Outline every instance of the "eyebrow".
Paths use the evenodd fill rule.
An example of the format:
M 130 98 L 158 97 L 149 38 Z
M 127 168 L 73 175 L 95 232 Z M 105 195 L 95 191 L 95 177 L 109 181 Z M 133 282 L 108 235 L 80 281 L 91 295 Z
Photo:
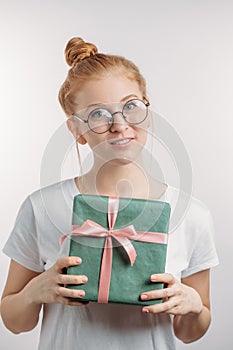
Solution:
M 131 94 L 126 96 L 119 102 L 122 102 L 132 97 L 140 98 L 138 96 L 134 94 Z M 106 103 L 94 103 L 96 104 L 91 104 L 86 107 L 87 108 L 94 106 L 96 106 L 101 105 Z

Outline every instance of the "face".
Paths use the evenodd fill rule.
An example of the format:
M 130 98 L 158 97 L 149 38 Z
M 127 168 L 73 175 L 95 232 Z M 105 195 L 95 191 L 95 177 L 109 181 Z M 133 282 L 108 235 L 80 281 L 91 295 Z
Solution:
M 123 117 L 121 113 L 116 113 L 114 116 L 114 122 L 111 128 L 107 132 L 100 134 L 95 133 L 90 130 L 86 123 L 82 123 L 81 121 L 75 120 L 75 126 L 69 127 L 80 144 L 88 143 L 95 156 L 100 157 L 105 160 L 109 160 L 115 164 L 132 162 L 138 155 L 146 142 L 149 116 L 139 125 L 128 124 Z M 110 76 L 99 80 L 92 80 L 88 82 L 83 86 L 82 90 L 78 92 L 75 102 L 77 108 L 76 112 L 82 116 L 82 119 L 86 119 L 91 110 L 97 109 L 97 105 L 105 108 L 112 113 L 121 111 L 125 103 L 132 99 L 144 99 L 137 83 L 121 76 Z

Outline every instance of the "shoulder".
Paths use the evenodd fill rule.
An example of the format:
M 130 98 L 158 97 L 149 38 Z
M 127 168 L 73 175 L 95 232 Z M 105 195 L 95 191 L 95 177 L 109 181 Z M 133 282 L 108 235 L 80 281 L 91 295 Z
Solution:
M 62 232 L 67 232 L 72 215 L 73 199 L 76 193 L 74 181 L 72 178 L 69 178 L 40 188 L 34 191 L 29 194 L 25 201 L 30 208 L 30 212 L 25 211 L 24 204 L 22 210 L 22 215 L 27 219 L 29 213 L 36 224 L 39 231 L 45 232 L 48 226 L 51 231 L 55 228 Z
M 70 214 L 72 211 L 73 200 L 75 193 L 76 195 L 74 182 L 72 178 L 69 178 L 40 188 L 30 193 L 25 200 L 22 206 L 22 212 L 27 214 L 25 208 L 30 207 L 30 214 L 34 216 L 34 219 L 38 222 L 43 223 L 63 221 L 65 216 L 70 217 Z
M 202 201 L 194 196 L 192 193 L 188 193 L 187 191 L 181 190 L 172 186 L 168 186 L 167 200 L 171 206 L 171 218 L 173 229 L 174 229 L 180 225 L 185 225 L 186 228 L 194 230 L 196 229 L 199 230 L 204 227 L 209 226 L 212 220 L 212 216 L 210 210 L 206 204 Z
M 43 186 L 36 190 L 32 192 L 27 196 L 27 200 L 31 202 L 33 207 L 35 205 L 43 204 L 43 202 L 47 200 L 51 200 L 55 204 L 57 200 L 61 199 L 60 198 L 69 196 L 69 194 L 72 195 L 73 189 L 73 180 L 74 179 L 70 178 L 45 186 Z

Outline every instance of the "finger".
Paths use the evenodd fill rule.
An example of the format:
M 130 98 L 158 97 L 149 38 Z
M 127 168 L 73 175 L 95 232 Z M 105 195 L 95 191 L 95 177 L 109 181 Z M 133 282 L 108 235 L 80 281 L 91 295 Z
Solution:
M 178 305 L 176 305 L 170 309 L 164 312 L 167 313 L 174 315 L 181 315 L 183 314 L 181 310 L 181 307 Z
M 165 298 L 171 297 L 175 295 L 175 293 L 173 289 L 171 288 L 165 288 L 163 289 L 150 291 L 148 292 L 143 292 L 141 295 L 141 300 L 147 300 Z
M 55 264 L 54 266 L 56 271 L 59 273 L 61 273 L 63 269 L 70 266 L 74 266 L 78 265 L 82 263 L 82 259 L 79 257 L 73 256 L 69 256 L 67 257 L 63 257 L 58 259 Z
M 88 301 L 79 301 L 70 299 L 63 297 L 62 298 L 61 296 L 56 299 L 56 303 L 63 304 L 63 305 L 78 306 L 84 306 L 88 304 L 90 302 Z
M 173 275 L 172 274 L 164 273 L 162 274 L 152 274 L 150 278 L 152 282 L 163 282 L 169 284 L 171 284 L 175 282 L 175 279 Z
M 59 274 L 57 277 L 57 284 L 63 284 L 61 285 L 70 284 L 83 284 L 87 282 L 88 281 L 88 277 L 84 275 L 67 275 Z
M 85 295 L 85 291 L 83 290 L 79 290 L 66 288 L 64 287 L 58 286 L 56 290 L 56 293 L 59 297 L 60 296 L 67 298 L 83 298 Z
M 175 298 L 173 297 L 162 303 L 152 305 L 144 307 L 142 310 L 143 312 L 148 313 L 152 313 L 156 314 L 161 313 L 170 313 L 170 310 L 177 306 L 178 303 L 177 298 Z
M 81 301 L 80 302 L 78 301 L 69 300 L 68 298 L 68 305 L 71 306 L 84 306 L 90 303 L 88 302 L 90 301 Z

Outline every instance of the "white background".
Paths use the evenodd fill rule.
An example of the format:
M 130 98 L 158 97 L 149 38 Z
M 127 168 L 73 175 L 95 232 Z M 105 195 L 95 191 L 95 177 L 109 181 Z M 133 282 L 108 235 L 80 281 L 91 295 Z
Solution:
M 178 349 L 193 349 L 216 350 L 220 348 L 227 350 L 232 347 L 232 251 L 232 196 L 233 192 L 232 177 L 233 77 L 233 3 L 229 0 L 212 0 L 110 1 L 104 0 L 96 1 L 60 0 L 40 1 L 24 0 L 6 1 L 0 0 L 0 40 L 1 54 L 0 58 L 1 94 L 0 112 L 1 120 L 0 130 L 1 154 L 1 225 L 0 246 L 2 247 L 12 229 L 19 206 L 28 194 L 40 187 L 40 172 L 41 162 L 46 146 L 56 129 L 64 122 L 65 118 L 57 99 L 58 90 L 65 77 L 68 68 L 64 60 L 63 51 L 66 43 L 72 36 L 81 36 L 86 40 L 96 44 L 100 52 L 124 55 L 138 65 L 147 80 L 149 97 L 152 103 L 173 127 L 183 141 L 192 163 L 193 175 L 193 195 L 203 201 L 211 210 L 215 224 L 215 239 L 221 264 L 213 270 L 211 291 L 213 322 L 208 334 L 201 340 L 190 345 L 184 345 L 178 342 Z M 39 327 L 27 334 L 13 335 L 0 322 L 1 350 L 19 348 L 35 350 L 39 333 Z M 2 292 L 8 269 L 8 259 L 0 252 L 0 292 Z M 64 178 L 73 176 L 75 167 L 65 163 L 60 177 Z M 166 181 L 175 186 L 177 179 L 165 171 Z

